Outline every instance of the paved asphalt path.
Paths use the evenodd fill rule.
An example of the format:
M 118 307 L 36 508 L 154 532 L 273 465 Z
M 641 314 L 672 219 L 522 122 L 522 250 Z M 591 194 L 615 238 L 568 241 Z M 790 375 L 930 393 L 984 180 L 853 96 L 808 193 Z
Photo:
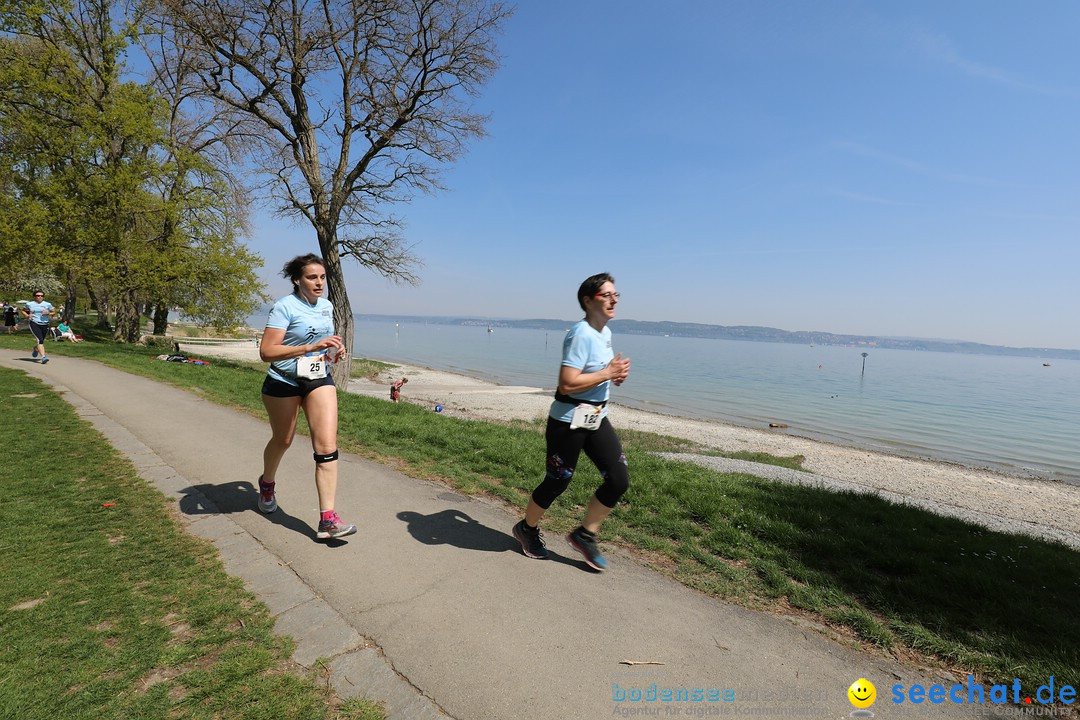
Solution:
M 384 703 L 391 718 L 503 719 L 516 717 L 578 719 L 646 715 L 669 717 L 754 714 L 841 718 L 851 715 L 847 687 L 864 676 L 877 686 L 877 717 L 905 715 L 891 701 L 891 686 L 956 682 L 949 674 L 906 667 L 888 659 L 855 651 L 811 624 L 739 608 L 688 589 L 608 546 L 609 572 L 594 574 L 561 537 L 546 537 L 552 556 L 547 562 L 525 558 L 509 531 L 518 517 L 495 503 L 465 496 L 437 483 L 411 478 L 384 465 L 342 454 L 337 508 L 344 519 L 359 526 L 358 534 L 329 545 L 314 540 L 317 505 L 309 440 L 298 435 L 278 475 L 279 511 L 267 517 L 257 512 L 255 484 L 269 430 L 265 420 L 223 408 L 192 393 L 58 353 L 44 366 L 20 352 L 0 350 L 0 364 L 22 370 L 54 386 L 120 450 L 131 458 L 143 476 L 174 500 L 190 532 L 214 541 L 229 573 L 239 576 L 276 616 L 278 631 L 296 638 L 295 660 L 306 666 L 328 658 L 333 686 L 343 698 L 360 694 Z M 969 716 L 985 708 L 946 704 L 917 706 L 919 716 Z M 637 701 L 636 693 L 663 695 L 667 688 L 673 700 Z

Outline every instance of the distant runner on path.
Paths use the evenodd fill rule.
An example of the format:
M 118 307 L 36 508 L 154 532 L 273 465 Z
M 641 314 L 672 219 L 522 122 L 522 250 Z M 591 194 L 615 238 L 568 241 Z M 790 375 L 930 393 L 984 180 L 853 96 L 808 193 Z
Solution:
M 44 300 L 44 291 L 36 291 L 33 295 L 33 300 L 26 303 L 22 309 L 22 313 L 29 321 L 29 326 L 35 339 L 35 346 L 32 354 L 34 358 L 39 358 L 41 365 L 49 362 L 45 349 L 44 343 L 49 334 L 50 316 L 54 314 L 54 309 L 52 304 Z
M 591 499 L 581 525 L 568 535 L 568 542 L 585 557 L 586 564 L 598 571 L 606 570 L 607 562 L 597 547 L 596 536 L 600 526 L 630 485 L 628 467 L 618 436 L 605 414 L 610 385 L 620 385 L 628 378 L 631 360 L 613 354 L 610 330 L 605 326 L 614 316 L 620 294 L 615 291 L 614 278 L 606 272 L 587 278 L 578 289 L 578 301 L 586 316 L 568 331 L 564 341 L 557 391 L 549 412 L 546 431 L 547 467 L 543 482 L 533 491 L 524 518 L 514 526 L 513 533 L 527 557 L 543 559 L 549 556 L 537 524 L 553 502 L 570 485 L 582 449 L 599 470 L 603 483 Z
M 295 288 L 292 294 L 281 299 L 271 309 L 260 347 L 261 360 L 272 363 L 262 386 L 262 397 L 272 429 L 272 437 L 265 447 L 263 473 L 259 478 L 259 510 L 265 514 L 277 510 L 275 487 L 277 470 L 294 437 L 299 410 L 303 408 L 310 430 L 315 463 L 315 483 L 319 498 L 320 516 L 316 538 L 320 540 L 336 539 L 356 533 L 356 526 L 344 524 L 335 509 L 339 456 L 337 444 L 338 409 L 337 390 L 327 365 L 337 361 L 345 347 L 342 338 L 334 334 L 333 306 L 324 296 L 326 289 L 325 263 L 321 257 L 311 254 L 297 257 L 285 264 L 281 275 L 291 280 Z

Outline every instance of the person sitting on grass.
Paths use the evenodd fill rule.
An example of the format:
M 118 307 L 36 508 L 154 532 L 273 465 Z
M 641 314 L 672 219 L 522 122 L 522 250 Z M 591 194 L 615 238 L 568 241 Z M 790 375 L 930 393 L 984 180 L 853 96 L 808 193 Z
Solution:
M 74 343 L 82 342 L 82 338 L 76 335 L 71 327 L 63 322 L 60 322 L 57 327 L 61 338 L 67 339 Z

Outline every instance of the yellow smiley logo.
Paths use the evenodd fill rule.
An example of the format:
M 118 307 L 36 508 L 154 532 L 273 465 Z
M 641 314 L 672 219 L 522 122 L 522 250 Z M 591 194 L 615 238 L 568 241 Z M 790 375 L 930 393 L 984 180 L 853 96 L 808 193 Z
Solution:
M 864 678 L 860 678 L 851 685 L 848 689 L 848 697 L 851 704 L 857 708 L 864 709 L 870 707 L 874 702 L 876 698 L 876 689 L 874 685 Z

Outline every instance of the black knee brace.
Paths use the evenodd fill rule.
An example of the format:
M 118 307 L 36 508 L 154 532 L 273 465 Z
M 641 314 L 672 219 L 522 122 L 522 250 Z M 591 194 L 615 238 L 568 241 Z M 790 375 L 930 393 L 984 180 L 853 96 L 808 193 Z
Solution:
M 333 452 L 327 454 L 313 453 L 315 464 L 321 464 L 336 461 L 339 456 L 339 452 L 336 448 Z

